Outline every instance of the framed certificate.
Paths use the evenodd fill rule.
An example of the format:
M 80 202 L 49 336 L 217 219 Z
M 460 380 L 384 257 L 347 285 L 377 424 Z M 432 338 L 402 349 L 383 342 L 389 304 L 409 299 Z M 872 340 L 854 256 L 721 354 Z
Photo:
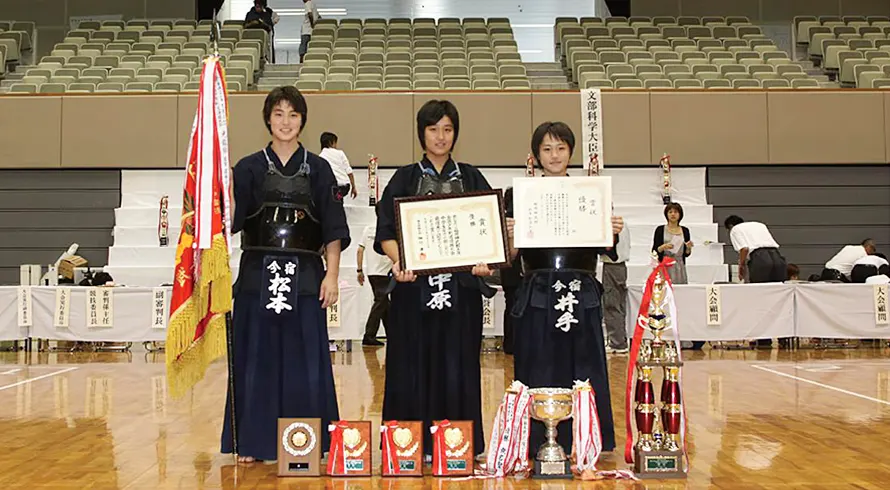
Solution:
M 479 263 L 485 263 L 492 268 L 500 268 L 509 265 L 504 210 L 503 193 L 499 190 L 446 195 L 421 196 L 395 199 L 395 208 L 401 268 L 423 275 L 472 270 L 473 266 Z
M 514 247 L 519 248 L 545 248 L 554 247 L 567 248 L 610 247 L 614 245 L 611 221 L 612 213 L 612 198 L 611 177 L 606 176 L 590 177 L 575 177 L 515 178 L 513 182 L 514 210 Z

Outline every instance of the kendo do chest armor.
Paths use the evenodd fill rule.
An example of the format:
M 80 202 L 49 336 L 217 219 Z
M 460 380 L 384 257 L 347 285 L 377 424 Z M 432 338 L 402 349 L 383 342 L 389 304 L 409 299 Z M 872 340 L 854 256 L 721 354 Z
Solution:
M 450 194 L 456 194 L 464 192 L 464 187 L 459 167 L 457 163 L 454 164 L 455 170 L 446 176 L 437 174 L 432 168 L 425 168 L 422 164 L 418 163 L 421 169 L 421 177 L 418 183 L 415 195 L 420 196 Z
M 320 254 L 323 248 L 322 227 L 316 216 L 313 215 L 312 192 L 309 169 L 306 158 L 307 153 L 304 149 L 304 158 L 299 170 L 294 176 L 285 176 L 275 166 L 264 149 L 268 167 L 263 188 L 263 201 L 258 211 L 247 218 L 242 233 L 242 249 L 246 251 L 281 252 L 307 252 Z

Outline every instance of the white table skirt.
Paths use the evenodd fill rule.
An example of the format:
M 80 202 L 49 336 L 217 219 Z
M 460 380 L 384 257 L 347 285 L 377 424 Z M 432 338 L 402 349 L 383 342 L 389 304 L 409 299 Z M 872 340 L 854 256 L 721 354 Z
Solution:
M 890 326 L 876 325 L 874 309 L 874 287 L 870 285 L 830 284 L 744 284 L 721 285 L 721 325 L 709 326 L 706 320 L 705 285 L 675 285 L 681 339 L 686 340 L 725 341 L 788 337 L 858 338 L 890 338 Z M 86 288 L 72 287 L 69 323 L 67 329 L 54 327 L 55 287 L 32 287 L 32 327 L 18 327 L 17 286 L 2 286 L 0 290 L 0 341 L 23 340 L 28 338 L 60 340 L 137 342 L 146 341 L 163 341 L 166 337 L 165 329 L 154 329 L 151 324 L 152 288 L 114 288 L 113 326 L 106 328 L 86 328 Z M 346 285 L 341 288 L 341 326 L 328 328 L 331 340 L 360 340 L 373 299 L 370 287 L 366 286 Z M 487 336 L 503 335 L 504 295 L 499 291 L 495 298 L 493 324 L 482 332 Z M 629 286 L 627 328 L 632 333 L 642 294 L 641 286 Z
M 153 288 L 119 287 L 113 289 L 113 322 L 111 327 L 86 327 L 86 288 L 71 286 L 71 292 L 68 328 L 55 327 L 56 287 L 38 286 L 30 288 L 32 297 L 32 327 L 18 327 L 17 286 L 2 286 L 0 290 L 0 341 L 19 340 L 30 338 L 55 340 L 124 342 L 165 341 L 166 329 L 152 328 L 152 314 Z M 373 303 L 373 296 L 370 285 L 366 283 L 364 287 L 349 285 L 341 286 L 341 326 L 328 328 L 330 340 L 362 340 L 368 314 Z M 503 335 L 504 298 L 502 293 L 498 292 L 494 304 L 493 326 L 482 331 L 487 336 Z M 169 311 L 170 288 L 168 286 L 168 301 L 164 311 Z M 380 335 L 386 335 L 381 325 Z
M 794 285 L 777 283 L 773 284 L 744 284 L 720 285 L 721 297 L 721 325 L 707 325 L 706 310 L 706 285 L 678 285 L 674 287 L 681 340 L 714 341 L 730 341 L 766 338 L 790 337 L 795 336 L 794 324 Z M 642 286 L 629 286 L 627 325 L 629 336 L 633 333 L 634 326 L 642 298 Z
M 869 284 L 797 284 L 796 300 L 796 330 L 801 337 L 842 338 L 890 338 L 890 325 L 876 325 L 874 286 Z

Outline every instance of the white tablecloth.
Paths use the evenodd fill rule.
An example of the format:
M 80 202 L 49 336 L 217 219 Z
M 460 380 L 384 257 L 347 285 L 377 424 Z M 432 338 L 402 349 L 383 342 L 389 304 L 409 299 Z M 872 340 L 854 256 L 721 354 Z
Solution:
M 876 325 L 874 297 L 874 286 L 863 284 L 798 284 L 796 294 L 796 330 L 801 337 L 842 338 L 890 338 L 890 325 Z
M 730 341 L 763 338 L 795 337 L 794 297 L 795 285 L 778 283 L 774 284 L 744 284 L 720 285 L 721 299 L 721 325 L 707 325 L 706 311 L 706 285 L 678 285 L 674 287 L 681 340 L 720 341 Z M 634 326 L 642 298 L 642 286 L 629 286 L 627 325 L 629 335 L 633 333 Z

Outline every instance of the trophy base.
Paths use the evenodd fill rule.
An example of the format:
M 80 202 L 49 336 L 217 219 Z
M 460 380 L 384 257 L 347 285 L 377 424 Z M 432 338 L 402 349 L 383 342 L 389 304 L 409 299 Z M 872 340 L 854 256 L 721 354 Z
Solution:
M 571 470 L 571 465 L 570 461 L 546 462 L 535 460 L 534 463 L 533 479 L 573 479 L 574 476 Z
M 669 196 L 663 196 L 663 204 L 669 204 L 671 201 L 671 197 Z
M 687 477 L 683 467 L 684 463 L 683 453 L 680 451 L 667 451 L 663 450 L 649 451 L 643 451 L 639 449 L 634 449 L 635 457 L 634 470 L 635 476 L 641 479 L 684 479 Z

